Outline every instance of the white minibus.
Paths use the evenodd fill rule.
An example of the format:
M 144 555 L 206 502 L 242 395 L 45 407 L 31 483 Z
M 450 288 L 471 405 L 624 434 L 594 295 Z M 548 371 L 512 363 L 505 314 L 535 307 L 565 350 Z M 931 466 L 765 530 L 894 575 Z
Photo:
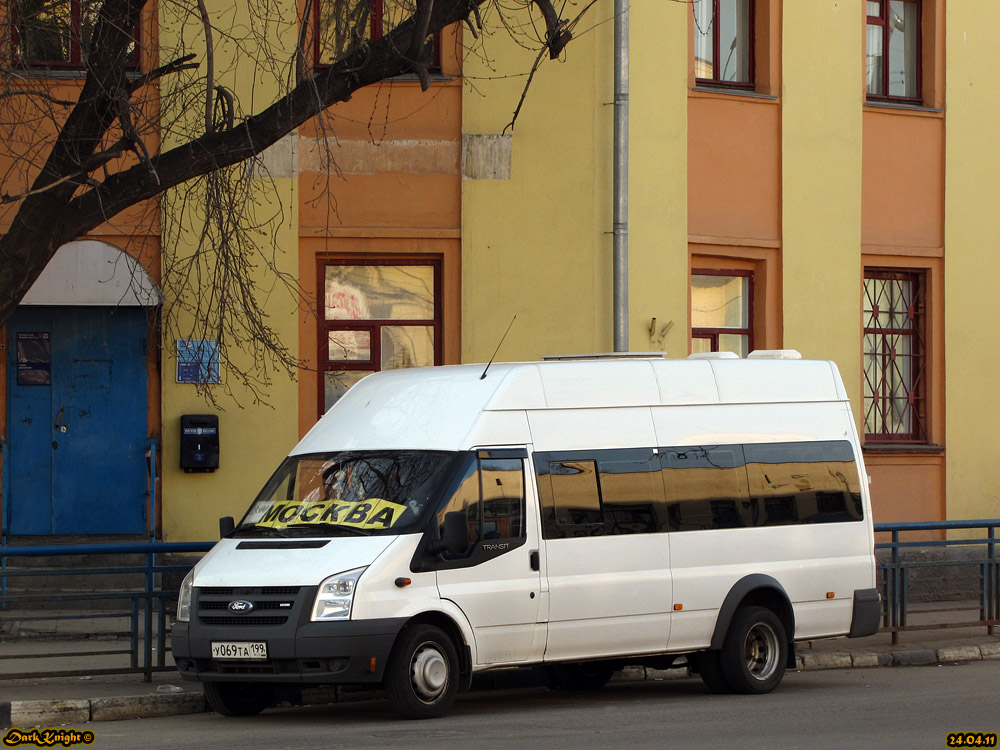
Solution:
M 596 689 L 625 665 L 687 665 L 714 692 L 765 693 L 775 688 L 794 661 L 795 641 L 876 633 L 880 620 L 870 500 L 856 428 L 843 383 L 833 362 L 803 360 L 791 350 L 670 359 L 644 356 L 424 368 L 381 372 L 362 379 L 309 431 L 263 488 L 238 524 L 224 518 L 224 537 L 183 580 L 172 635 L 173 656 L 183 678 L 202 681 L 210 706 L 226 715 L 254 715 L 274 701 L 276 689 L 318 685 L 381 685 L 397 713 L 410 718 L 440 717 L 479 671 L 536 664 L 553 689 Z

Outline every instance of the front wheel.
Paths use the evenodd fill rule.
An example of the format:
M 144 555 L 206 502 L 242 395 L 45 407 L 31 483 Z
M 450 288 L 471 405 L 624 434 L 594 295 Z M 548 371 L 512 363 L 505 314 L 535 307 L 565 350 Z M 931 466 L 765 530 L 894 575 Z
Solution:
M 720 654 L 722 671 L 726 682 L 737 693 L 766 693 L 777 687 L 784 675 L 788 652 L 788 645 L 785 630 L 780 620 L 771 610 L 761 607 L 747 607 L 737 611 L 728 631 Z
M 211 708 L 220 714 L 227 716 L 250 716 L 258 714 L 270 705 L 274 697 L 275 691 L 275 685 L 268 683 L 246 682 L 204 682 L 203 687 L 204 693 Z
M 437 718 L 445 714 L 453 703 L 457 693 L 459 681 L 458 655 L 452 640 L 439 628 L 429 625 L 416 625 L 402 631 L 389 659 L 384 678 L 384 685 L 387 697 L 394 710 L 404 718 L 417 719 Z

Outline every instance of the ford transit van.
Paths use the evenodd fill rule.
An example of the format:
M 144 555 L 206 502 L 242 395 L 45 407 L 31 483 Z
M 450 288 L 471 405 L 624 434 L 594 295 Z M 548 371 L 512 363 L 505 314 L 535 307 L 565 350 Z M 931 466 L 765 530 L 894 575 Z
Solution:
M 281 685 L 381 685 L 396 712 L 411 719 L 441 716 L 481 670 L 536 664 L 554 689 L 600 688 L 623 665 L 667 666 L 684 663 L 715 692 L 765 693 L 778 686 L 800 640 L 874 634 L 880 621 L 870 501 L 856 427 L 837 366 L 781 351 L 752 353 L 749 357 L 629 358 L 501 364 L 456 366 L 387 371 L 364 378 L 343 397 L 292 450 L 239 521 L 183 580 L 172 635 L 173 658 L 184 678 L 202 681 L 210 706 L 226 715 L 255 714 L 267 706 Z

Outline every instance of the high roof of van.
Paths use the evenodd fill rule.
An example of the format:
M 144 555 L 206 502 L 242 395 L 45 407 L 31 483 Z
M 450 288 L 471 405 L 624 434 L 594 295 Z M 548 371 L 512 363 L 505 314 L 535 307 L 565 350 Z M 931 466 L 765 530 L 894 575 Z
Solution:
M 484 364 L 388 370 L 366 377 L 351 388 L 292 451 L 296 454 L 355 449 L 397 448 L 459 450 L 468 446 L 467 439 L 487 412 L 502 422 L 504 413 L 511 413 L 508 422 L 525 410 L 812 402 L 846 402 L 848 397 L 835 364 L 829 361 L 766 359 L 678 359 L 629 357 L 591 360 L 568 360 L 492 364 L 483 379 Z

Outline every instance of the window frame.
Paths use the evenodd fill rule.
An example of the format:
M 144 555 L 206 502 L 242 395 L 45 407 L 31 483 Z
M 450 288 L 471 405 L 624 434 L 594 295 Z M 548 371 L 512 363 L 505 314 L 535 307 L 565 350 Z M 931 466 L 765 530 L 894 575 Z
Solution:
M 918 21 L 916 32 L 916 67 L 915 74 L 917 95 L 912 97 L 893 95 L 889 93 L 889 75 L 888 54 L 890 33 L 889 18 L 891 0 L 872 0 L 880 3 L 881 10 L 879 16 L 867 16 L 867 1 L 865 5 L 866 11 L 865 38 L 866 72 L 865 83 L 866 101 L 873 102 L 906 103 L 919 105 L 923 104 L 923 29 L 924 13 L 923 0 L 904 0 L 915 3 Z M 867 61 L 868 55 L 868 30 L 871 25 L 881 27 L 882 54 L 883 61 L 881 73 L 882 94 L 874 94 L 868 91 Z
M 18 25 L 20 5 L 19 0 L 15 0 L 10 5 L 9 27 L 10 31 L 10 58 L 13 63 L 24 68 L 36 70 L 83 71 L 87 69 L 81 34 L 82 5 L 84 0 L 62 0 L 70 6 L 70 36 L 69 60 L 24 60 L 20 54 L 21 40 Z M 141 15 L 137 20 L 133 34 L 134 48 L 124 67 L 131 71 L 137 70 L 140 66 L 141 33 L 142 21 Z
M 865 444 L 924 445 L 930 442 L 928 398 L 927 382 L 930 366 L 927 350 L 927 317 L 929 312 L 927 294 L 929 281 L 927 269 L 870 266 L 864 268 L 862 296 L 863 325 L 862 334 L 862 372 L 863 396 L 862 401 Z M 877 381 L 873 383 L 868 374 L 868 356 L 874 356 L 886 359 L 885 346 L 879 346 L 869 353 L 868 336 L 878 336 L 884 340 L 891 337 L 907 336 L 912 343 L 911 363 L 912 373 L 906 386 L 907 411 L 910 419 L 910 430 L 906 432 L 886 431 L 883 426 L 891 422 L 892 401 L 896 400 L 886 388 L 887 375 L 896 357 L 894 345 L 889 345 L 889 360 L 878 367 Z M 914 303 L 907 310 L 907 316 L 914 324 L 909 328 L 882 328 L 868 325 L 872 307 L 877 307 L 877 302 L 871 299 L 868 289 L 868 280 L 896 282 L 909 281 L 915 284 Z M 868 421 L 871 410 L 876 410 L 883 428 L 881 432 L 868 432 Z
M 318 415 L 322 416 L 326 411 L 326 372 L 361 371 L 372 373 L 381 371 L 381 331 L 383 327 L 418 326 L 433 326 L 434 365 L 443 364 L 444 339 L 443 259 L 439 256 L 425 256 L 409 255 L 404 256 L 353 257 L 347 256 L 323 257 L 317 258 L 317 271 L 318 293 L 317 299 L 318 321 L 317 329 L 318 335 L 317 362 L 319 374 L 318 383 Z M 431 267 L 433 271 L 433 319 L 342 319 L 326 317 L 326 270 L 327 266 L 422 266 Z M 329 336 L 331 331 L 367 331 L 371 332 L 369 358 L 364 360 L 344 360 L 332 359 L 329 355 Z
M 718 77 L 718 63 L 721 43 L 720 38 L 720 24 L 715 21 L 719 16 L 720 4 L 721 0 L 696 0 L 700 2 L 710 2 L 712 6 L 713 19 L 712 24 L 712 60 L 713 76 L 709 78 L 699 77 L 695 72 L 695 85 L 750 91 L 756 90 L 756 74 L 757 0 L 748 0 L 749 4 L 748 12 L 749 22 L 748 41 L 748 81 L 727 81 Z M 692 2 L 692 14 L 694 18 L 694 33 L 697 34 L 697 21 L 696 10 Z M 693 49 L 697 49 L 696 42 Z
M 741 277 L 747 279 L 747 325 L 743 328 L 728 328 L 696 327 L 692 325 L 690 331 L 690 340 L 699 339 L 708 339 L 711 343 L 711 352 L 719 352 L 719 336 L 724 334 L 733 335 L 745 335 L 747 339 L 747 353 L 753 352 L 755 348 L 754 334 L 755 320 L 754 289 L 755 283 L 754 272 L 749 270 L 696 268 L 691 270 L 689 284 L 693 282 L 693 276 L 720 276 Z
M 312 63 L 316 71 L 331 67 L 334 63 L 321 61 L 321 40 L 323 35 L 322 31 L 320 11 L 323 0 L 313 0 L 310 22 L 312 26 Z M 383 37 L 387 32 L 383 27 L 383 13 L 386 0 L 369 0 L 369 41 L 373 42 Z M 441 73 L 441 33 L 436 31 L 433 35 L 433 58 L 427 69 L 432 73 Z

